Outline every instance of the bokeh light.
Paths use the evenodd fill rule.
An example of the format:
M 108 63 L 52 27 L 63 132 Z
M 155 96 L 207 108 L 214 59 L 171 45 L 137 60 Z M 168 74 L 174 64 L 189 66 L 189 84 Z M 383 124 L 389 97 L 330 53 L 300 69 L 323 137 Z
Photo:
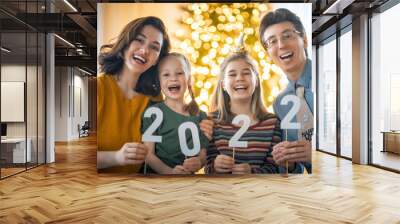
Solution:
M 231 4 L 217 3 L 196 3 L 186 5 L 181 8 L 182 12 L 181 20 L 179 22 L 181 28 L 175 33 L 175 37 L 179 40 L 177 51 L 187 56 L 191 63 L 192 69 L 193 87 L 195 98 L 201 109 L 207 112 L 209 105 L 212 93 L 214 91 L 219 73 L 219 67 L 226 56 L 233 52 L 236 47 L 236 41 L 242 32 L 246 33 L 245 44 L 246 50 L 257 63 L 263 90 L 263 98 L 266 106 L 272 113 L 272 105 L 273 101 L 278 94 L 287 84 L 287 80 L 285 76 L 279 68 L 268 60 L 268 56 L 262 47 L 258 38 L 258 29 L 260 20 L 264 14 L 270 10 L 269 5 L 265 3 L 235 3 Z

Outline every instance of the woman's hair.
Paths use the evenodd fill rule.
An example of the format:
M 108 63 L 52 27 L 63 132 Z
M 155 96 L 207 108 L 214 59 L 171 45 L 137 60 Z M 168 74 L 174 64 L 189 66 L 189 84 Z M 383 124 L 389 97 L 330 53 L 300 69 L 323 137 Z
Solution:
M 185 111 L 187 111 L 190 115 L 194 116 L 199 114 L 200 110 L 199 111 L 199 107 L 195 99 L 191 83 L 189 80 L 188 85 L 188 90 L 191 97 L 191 99 L 190 103 L 185 106 Z M 172 52 L 168 54 L 161 60 L 164 60 L 168 58 L 169 57 L 176 57 L 176 58 L 181 60 L 181 61 L 184 65 L 185 73 L 189 78 L 191 75 L 191 68 L 189 60 L 182 54 L 176 52 Z M 161 65 L 161 61 L 160 64 L 158 65 Z
M 257 82 L 251 101 L 251 110 L 258 120 L 265 120 L 269 114 L 267 111 L 262 98 L 262 89 L 258 71 L 255 63 L 251 57 L 245 52 L 238 52 L 232 54 L 225 59 L 221 65 L 219 77 L 218 81 L 217 86 L 214 91 L 211 101 L 210 112 L 214 114 L 218 122 L 231 122 L 235 115 L 230 110 L 230 97 L 227 92 L 223 89 L 222 84 L 226 71 L 228 64 L 234 61 L 242 60 L 249 64 L 256 77 L 256 82 Z
M 157 65 L 161 59 L 170 51 L 170 41 L 164 23 L 157 17 L 150 16 L 148 17 L 142 17 L 134 20 L 127 24 L 123 29 L 114 43 L 103 45 L 100 50 L 99 58 L 100 70 L 106 74 L 113 75 L 118 75 L 121 71 L 124 65 L 124 60 L 123 56 L 125 51 L 129 48 L 129 46 L 146 25 L 149 25 L 159 30 L 163 36 L 163 41 L 159 57 L 156 64 L 141 74 L 135 88 L 135 91 L 142 93 L 146 95 L 156 96 L 160 94 L 160 88 L 157 76 Z

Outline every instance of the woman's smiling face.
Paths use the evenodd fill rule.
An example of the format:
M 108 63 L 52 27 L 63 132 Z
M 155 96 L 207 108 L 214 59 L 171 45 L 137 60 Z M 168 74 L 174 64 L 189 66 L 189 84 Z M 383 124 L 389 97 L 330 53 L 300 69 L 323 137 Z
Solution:
M 131 71 L 141 74 L 152 66 L 156 64 L 160 53 L 163 41 L 163 34 L 159 30 L 154 27 L 150 25 L 143 26 L 143 28 L 130 44 L 128 48 L 124 52 L 124 63 L 127 68 Z

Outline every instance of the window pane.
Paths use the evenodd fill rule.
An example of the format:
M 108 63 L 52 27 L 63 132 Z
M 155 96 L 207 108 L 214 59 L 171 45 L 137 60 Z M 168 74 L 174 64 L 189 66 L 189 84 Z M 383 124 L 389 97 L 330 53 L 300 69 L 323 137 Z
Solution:
M 30 146 L 31 148 L 30 159 L 28 163 L 28 167 L 32 167 L 37 165 L 37 120 L 37 100 L 38 96 L 37 95 L 37 75 L 38 71 L 37 64 L 38 60 L 37 53 L 37 32 L 28 32 L 27 34 L 28 42 L 27 40 L 28 46 L 27 45 L 28 50 L 27 74 L 27 92 L 26 96 L 27 106 L 27 137 L 29 142 L 31 142 Z
M 38 55 L 39 60 L 38 67 L 38 164 L 42 164 L 45 163 L 45 61 L 46 57 L 45 48 L 45 34 L 39 32 Z
M 27 160 L 30 161 L 30 141 L 26 141 L 25 99 L 26 83 L 26 34 L 23 30 L 22 32 L 9 32 L 1 34 L 1 45 L 3 49 L 7 49 L 7 51 L 1 50 L 1 108 L 1 123 L 6 125 L 6 130 L 1 141 L 1 172 L 2 178 L 25 170 L 25 164 Z
M 335 39 L 325 44 L 320 46 L 318 50 L 318 77 L 318 120 L 319 118 L 318 127 L 318 148 L 321 150 L 333 153 L 336 153 L 336 43 Z
M 340 77 L 340 109 L 341 131 L 341 148 L 341 155 L 351 158 L 352 156 L 352 34 L 351 30 L 340 37 L 340 70 L 341 68 Z
M 371 110 L 372 120 L 372 163 L 398 170 L 400 170 L 400 113 L 399 109 L 400 83 L 400 71 L 398 55 L 400 51 L 400 46 L 398 43 L 398 30 L 393 28 L 398 26 L 398 21 L 400 21 L 400 4 L 399 4 L 382 13 L 374 15 L 371 20 L 372 38 L 372 74 L 371 83 L 372 89 Z M 385 140 L 382 132 L 388 132 Z M 392 131 L 398 131 L 393 133 Z

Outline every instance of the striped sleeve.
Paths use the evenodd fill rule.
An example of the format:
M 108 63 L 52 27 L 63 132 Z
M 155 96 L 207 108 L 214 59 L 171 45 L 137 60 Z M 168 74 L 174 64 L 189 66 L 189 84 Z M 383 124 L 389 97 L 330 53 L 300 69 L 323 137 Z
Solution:
M 280 123 L 279 119 L 276 119 L 276 120 L 273 136 L 270 151 L 271 149 L 271 153 L 272 151 L 274 146 L 281 142 L 282 140 L 282 131 L 280 127 Z
M 205 173 L 207 174 L 211 174 L 215 173 L 214 166 L 214 162 L 217 156 L 220 154 L 216 147 L 215 143 L 214 138 L 209 142 L 209 146 L 207 149 L 207 155 L 206 157 L 207 161 L 205 167 Z
M 252 167 L 252 173 L 257 174 L 268 174 L 279 173 L 279 168 L 278 166 L 271 163 L 267 163 L 267 162 L 262 165 L 263 166 L 257 167 Z

